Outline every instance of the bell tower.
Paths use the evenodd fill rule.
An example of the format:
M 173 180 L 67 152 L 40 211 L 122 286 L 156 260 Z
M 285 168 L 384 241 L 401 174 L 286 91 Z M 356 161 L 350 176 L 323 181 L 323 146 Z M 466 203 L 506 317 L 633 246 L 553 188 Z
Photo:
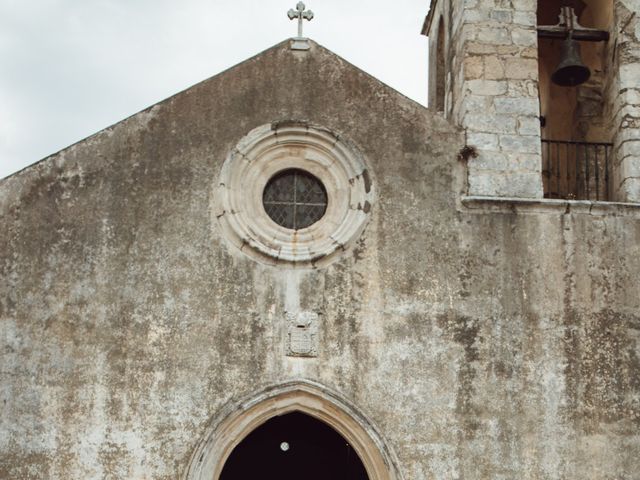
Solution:
M 467 147 L 464 152 L 468 175 L 468 195 L 473 196 L 631 202 L 640 202 L 640 56 L 640 21 L 636 16 L 637 0 L 433 0 L 422 33 L 429 37 L 429 106 L 466 130 Z
M 536 0 L 491 1 L 433 0 L 422 32 L 429 37 L 431 78 L 444 78 L 444 99 L 438 99 L 435 90 L 431 88 L 429 104 L 444 103 L 443 114 L 466 130 L 468 151 L 468 195 L 476 196 L 542 198 L 540 125 L 539 114 L 537 73 Z M 435 59 L 439 54 L 445 58 L 442 67 Z

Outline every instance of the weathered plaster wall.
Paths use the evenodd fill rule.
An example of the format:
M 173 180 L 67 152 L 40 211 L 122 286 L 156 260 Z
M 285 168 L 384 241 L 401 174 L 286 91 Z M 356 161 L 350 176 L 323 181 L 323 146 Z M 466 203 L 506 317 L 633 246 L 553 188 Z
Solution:
M 305 377 L 339 392 L 374 423 L 397 459 L 404 479 L 635 479 L 640 468 L 640 290 L 640 219 L 635 209 L 604 212 L 550 208 L 495 211 L 483 204 L 460 204 L 466 174 L 457 157 L 465 136 L 436 116 L 314 44 L 309 53 L 291 52 L 285 43 L 57 154 L 0 183 L 0 402 L 0 478 L 179 479 L 208 423 L 221 408 L 267 385 Z M 258 125 L 290 118 L 309 120 L 347 137 L 365 154 L 377 192 L 370 222 L 357 246 L 329 267 L 313 270 L 287 270 L 260 265 L 226 243 L 212 218 L 211 196 L 224 159 L 240 138 Z M 304 359 L 284 356 L 285 310 L 296 306 L 321 313 L 319 357 Z

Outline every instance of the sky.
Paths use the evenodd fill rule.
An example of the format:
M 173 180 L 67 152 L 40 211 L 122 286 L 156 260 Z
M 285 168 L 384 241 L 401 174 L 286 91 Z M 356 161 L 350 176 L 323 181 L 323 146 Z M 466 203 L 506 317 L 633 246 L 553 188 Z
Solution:
M 0 0 L 0 179 L 7 176 L 168 97 L 220 72 L 296 34 L 297 22 L 288 20 L 286 12 L 297 4 L 296 0 Z M 306 6 L 316 14 L 312 22 L 305 22 L 304 34 L 417 102 L 427 105 L 427 38 L 420 33 L 430 0 L 306 0 Z

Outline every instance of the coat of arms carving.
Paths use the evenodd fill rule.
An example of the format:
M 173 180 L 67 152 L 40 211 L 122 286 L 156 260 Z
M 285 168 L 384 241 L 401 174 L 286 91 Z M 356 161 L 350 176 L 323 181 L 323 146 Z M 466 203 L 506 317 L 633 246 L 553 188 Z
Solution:
M 300 312 L 286 312 L 287 323 L 286 352 L 286 356 L 307 357 L 316 357 L 318 348 L 317 345 L 318 320 L 319 316 L 316 312 L 304 311 Z

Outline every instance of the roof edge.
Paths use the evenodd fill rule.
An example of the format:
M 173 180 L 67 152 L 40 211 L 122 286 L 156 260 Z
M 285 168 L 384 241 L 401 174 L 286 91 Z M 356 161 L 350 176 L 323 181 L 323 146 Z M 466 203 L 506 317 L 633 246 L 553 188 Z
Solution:
M 313 44 L 339 59 L 346 64 L 362 73 L 368 77 L 383 85 L 386 88 L 390 90 L 397 95 L 423 109 L 429 111 L 428 107 L 409 97 L 375 76 L 350 62 L 350 61 L 326 47 L 310 39 L 308 40 L 313 43 Z
M 267 48 L 254 55 L 243 60 L 219 72 L 200 81 L 188 86 L 181 90 L 123 118 L 101 129 L 34 162 L 0 179 L 0 186 L 10 179 L 47 161 L 78 145 L 113 129 L 120 124 L 128 121 L 140 114 L 146 113 L 180 95 L 187 91 L 226 73 L 247 62 L 254 60 L 269 51 L 280 48 L 285 44 L 295 41 L 297 37 L 290 37 Z M 378 82 L 398 96 L 423 109 L 428 110 L 426 106 L 410 98 L 368 72 L 360 68 L 326 47 L 311 39 L 305 39 L 310 43 L 334 56 L 341 61 L 372 79 Z
M 428 37 L 430 32 L 433 19 L 438 0 L 432 0 L 427 16 L 426 16 L 422 27 L 421 34 Z
M 114 128 L 121 123 L 127 121 L 140 114 L 145 113 L 151 110 L 155 107 L 199 85 L 227 72 L 248 61 L 250 61 L 262 55 L 268 51 L 279 47 L 284 43 L 292 41 L 295 37 L 290 37 L 275 44 L 225 69 L 206 78 L 188 86 L 140 110 L 134 112 L 106 126 L 95 132 L 49 154 L 0 179 L 0 185 L 9 179 L 50 159 L 75 146 Z

